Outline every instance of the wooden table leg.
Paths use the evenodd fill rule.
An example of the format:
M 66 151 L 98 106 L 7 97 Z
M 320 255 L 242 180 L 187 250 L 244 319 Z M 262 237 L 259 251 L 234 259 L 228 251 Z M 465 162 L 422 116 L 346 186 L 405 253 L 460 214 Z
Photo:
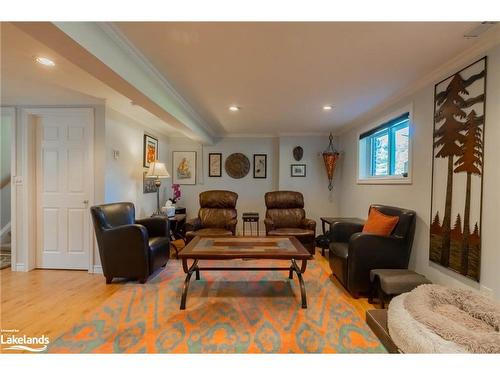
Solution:
M 188 290 L 191 276 L 196 270 L 197 279 L 199 279 L 199 270 L 197 265 L 198 263 L 198 259 L 194 260 L 193 264 L 188 269 L 187 264 L 187 259 L 183 258 L 182 261 L 183 269 L 186 274 L 186 278 L 184 283 L 181 298 L 180 310 L 185 310 L 187 295 Z
M 178 254 L 178 248 L 172 241 L 171 239 L 170 242 L 170 247 L 171 245 L 174 249 L 176 254 L 176 259 L 179 259 Z
M 298 266 L 295 260 L 293 259 L 291 260 L 293 268 L 298 277 L 301 291 L 301 296 L 302 308 L 307 308 L 307 299 L 306 295 L 305 284 L 302 275 L 303 271 L 304 273 L 306 268 L 307 262 L 307 260 L 303 260 L 300 269 Z

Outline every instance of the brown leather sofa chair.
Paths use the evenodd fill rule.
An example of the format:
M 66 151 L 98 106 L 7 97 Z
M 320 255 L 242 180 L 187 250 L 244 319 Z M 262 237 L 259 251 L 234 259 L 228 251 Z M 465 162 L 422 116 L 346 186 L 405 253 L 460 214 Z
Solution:
M 186 222 L 186 243 L 189 243 L 196 235 L 214 235 L 218 236 L 235 235 L 237 220 L 237 213 L 236 206 L 238 195 L 234 192 L 222 190 L 213 190 L 200 193 L 199 197 L 200 207 L 197 218 L 191 219 Z
M 415 229 L 416 215 L 415 211 L 389 206 L 375 204 L 370 206 L 384 214 L 399 217 L 399 221 L 391 235 L 387 237 L 362 232 L 364 224 L 363 220 L 340 219 L 330 224 L 330 230 L 329 261 L 333 274 L 354 297 L 358 298 L 360 294 L 370 293 L 370 269 L 407 269 L 411 252 Z
M 167 217 L 155 217 L 136 220 L 134 203 L 124 202 L 94 206 L 90 208 L 99 249 L 100 257 L 104 275 L 108 284 L 112 281 L 113 277 L 121 277 L 138 279 L 141 283 L 145 283 L 147 279 L 155 270 L 166 265 L 169 259 L 170 245 L 168 221 Z
M 265 194 L 266 213 L 266 217 L 264 221 L 266 228 L 266 235 L 273 236 L 295 236 L 313 256 L 315 252 L 315 241 L 316 221 L 305 218 L 304 201 L 303 196 L 300 192 L 288 191 L 276 191 L 274 192 L 269 192 Z

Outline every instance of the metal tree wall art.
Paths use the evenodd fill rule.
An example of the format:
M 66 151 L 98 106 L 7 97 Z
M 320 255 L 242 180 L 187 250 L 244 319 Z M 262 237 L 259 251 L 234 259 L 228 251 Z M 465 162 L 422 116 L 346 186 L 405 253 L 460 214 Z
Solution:
M 484 123 L 486 76 L 486 56 L 436 85 L 435 90 L 433 173 L 430 239 L 430 260 L 477 280 L 480 276 L 481 227 Z
M 331 191 L 333 188 L 333 178 L 337 161 L 338 161 L 340 154 L 334 149 L 333 144 L 333 136 L 330 132 L 329 143 L 328 147 L 322 154 L 326 169 L 329 182 L 328 189 Z

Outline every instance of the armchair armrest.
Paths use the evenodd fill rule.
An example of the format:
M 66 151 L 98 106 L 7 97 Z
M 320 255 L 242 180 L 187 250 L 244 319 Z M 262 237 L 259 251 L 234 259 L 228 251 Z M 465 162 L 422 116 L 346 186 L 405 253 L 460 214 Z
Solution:
M 305 218 L 302 221 L 301 226 L 302 228 L 311 230 L 316 231 L 316 221 L 311 219 Z
M 403 238 L 391 236 L 389 237 L 366 233 L 354 233 L 350 239 L 349 244 L 349 261 L 350 265 L 355 265 L 364 268 L 374 269 L 379 268 L 407 268 L 408 264 L 408 254 L 405 248 L 405 241 Z
M 226 229 L 230 230 L 233 234 L 234 236 L 236 232 L 237 219 L 230 219 L 226 224 Z
M 265 218 L 264 221 L 265 226 L 266 230 L 266 236 L 269 232 L 270 231 L 275 229 L 275 225 L 272 219 L 269 218 Z
M 186 221 L 185 228 L 186 232 L 195 231 L 201 229 L 201 221 L 198 217 L 196 218 L 189 219 Z
M 136 224 L 143 225 L 147 230 L 150 237 L 169 237 L 169 221 L 167 217 L 159 216 L 154 216 L 154 217 L 139 219 L 136 220 Z
M 329 237 L 330 242 L 348 242 L 353 234 L 357 233 L 362 232 L 364 224 L 358 222 L 342 221 L 336 221 L 330 224 Z

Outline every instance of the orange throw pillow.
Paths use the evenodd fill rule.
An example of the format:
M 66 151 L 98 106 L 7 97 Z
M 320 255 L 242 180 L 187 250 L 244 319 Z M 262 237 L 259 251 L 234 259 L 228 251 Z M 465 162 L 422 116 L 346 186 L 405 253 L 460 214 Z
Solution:
M 375 208 L 371 208 L 369 214 L 368 218 L 363 228 L 362 232 L 384 236 L 389 236 L 392 232 L 396 226 L 399 220 L 399 216 L 392 216 L 386 215 L 382 213 Z

